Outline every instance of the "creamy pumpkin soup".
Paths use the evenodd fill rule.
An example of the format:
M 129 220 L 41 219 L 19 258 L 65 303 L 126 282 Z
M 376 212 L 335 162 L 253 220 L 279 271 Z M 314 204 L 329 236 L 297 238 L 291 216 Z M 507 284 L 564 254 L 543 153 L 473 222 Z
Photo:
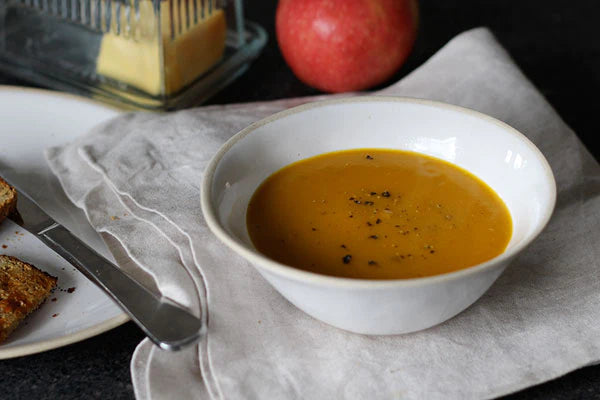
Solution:
M 257 250 L 277 261 L 301 269 L 333 276 L 369 279 L 397 279 L 430 276 L 463 269 L 493 258 L 504 251 L 512 235 L 512 221 L 507 207 L 492 189 L 469 172 L 442 160 L 412 152 L 376 149 L 359 149 L 324 154 L 291 164 L 271 175 L 254 193 L 247 210 L 247 224 L 250 237 Z

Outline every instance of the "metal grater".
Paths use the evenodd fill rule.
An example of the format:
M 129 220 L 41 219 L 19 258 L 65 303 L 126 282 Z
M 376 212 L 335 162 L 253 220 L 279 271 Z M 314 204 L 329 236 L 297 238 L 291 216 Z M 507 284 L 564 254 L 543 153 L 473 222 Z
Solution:
M 108 24 L 102 24 L 103 19 L 102 15 L 110 15 L 113 7 L 118 7 L 125 6 L 130 12 L 131 8 L 125 1 L 101 0 L 18 0 L 17 2 L 25 6 L 40 11 L 43 15 L 54 16 L 66 21 L 79 24 L 97 32 L 106 32 L 110 25 L 110 20 Z M 139 7 L 139 0 L 132 0 L 133 8 Z
M 45 15 L 56 17 L 63 21 L 78 24 L 95 32 L 107 33 L 111 32 L 115 34 L 128 36 L 135 25 L 140 22 L 140 0 L 17 0 L 13 2 L 37 11 Z M 145 0 L 152 3 L 153 7 L 157 11 L 162 8 L 161 3 L 167 4 L 170 11 L 170 33 L 173 38 L 189 29 L 221 7 L 222 1 L 212 0 Z
M 241 0 L 222 1 L 218 0 L 0 0 L 0 70 L 43 85 L 78 93 L 134 108 L 157 109 L 172 109 L 181 108 L 203 101 L 237 76 L 260 51 L 266 41 L 266 33 L 257 25 L 244 21 Z

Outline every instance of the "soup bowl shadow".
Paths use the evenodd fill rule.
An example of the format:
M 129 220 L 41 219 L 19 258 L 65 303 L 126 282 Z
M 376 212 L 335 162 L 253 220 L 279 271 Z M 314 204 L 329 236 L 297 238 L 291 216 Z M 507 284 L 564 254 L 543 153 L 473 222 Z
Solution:
M 212 159 L 204 175 L 201 198 L 202 209 L 208 226 L 221 241 L 254 265 L 260 274 L 289 301 L 310 315 L 333 326 L 356 333 L 382 335 L 407 333 L 425 329 L 443 322 L 464 310 L 484 294 L 515 256 L 524 249 L 544 228 L 552 214 L 556 199 L 556 186 L 552 172 L 542 153 L 523 135 L 503 122 L 472 110 L 433 101 L 392 97 L 355 97 L 307 104 L 284 111 L 252 124 L 231 138 Z M 489 261 L 451 273 L 414 279 L 372 280 L 332 277 L 302 270 L 269 259 L 254 248 L 246 227 L 246 211 L 253 193 L 268 176 L 290 163 L 324 153 L 355 148 L 374 148 L 408 150 L 443 159 L 469 171 L 488 184 L 502 198 L 509 210 L 513 221 L 513 235 L 505 251 Z

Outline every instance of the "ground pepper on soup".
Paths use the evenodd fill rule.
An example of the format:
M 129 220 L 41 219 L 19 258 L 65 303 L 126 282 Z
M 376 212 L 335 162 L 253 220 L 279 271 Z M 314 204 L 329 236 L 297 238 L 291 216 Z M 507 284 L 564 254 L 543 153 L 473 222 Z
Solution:
M 512 220 L 506 205 L 489 186 L 469 172 L 445 161 L 413 152 L 381 149 L 355 149 L 324 154 L 296 162 L 281 169 L 265 180 L 254 193 L 247 210 L 247 225 L 250 238 L 258 251 L 277 261 L 300 269 L 333 276 L 368 279 L 403 279 L 436 275 L 463 269 L 491 259 L 504 251 L 512 235 Z

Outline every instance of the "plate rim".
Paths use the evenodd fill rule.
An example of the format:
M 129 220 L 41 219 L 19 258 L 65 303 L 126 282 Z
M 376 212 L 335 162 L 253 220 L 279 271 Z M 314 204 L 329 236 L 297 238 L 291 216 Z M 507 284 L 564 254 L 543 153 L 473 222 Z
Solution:
M 93 99 L 81 96 L 75 94 L 48 89 L 13 85 L 0 84 L 0 91 L 5 92 L 11 91 L 29 93 L 33 93 L 50 96 L 65 98 L 79 102 L 87 103 L 87 104 L 119 113 L 124 113 L 125 111 L 111 104 L 103 103 Z
M 71 334 L 52 339 L 2 349 L 0 346 L 0 360 L 8 359 L 40 353 L 45 351 L 52 350 L 87 339 L 91 338 L 121 325 L 131 319 L 124 313 L 108 320 L 85 329 Z
M 0 360 L 13 358 L 35 354 L 55 349 L 93 337 L 122 325 L 131 319 L 122 311 L 121 314 L 79 331 L 59 337 L 11 347 L 4 348 L 0 344 Z M 28 93 L 56 97 L 66 98 L 73 101 L 90 105 L 119 113 L 124 112 L 116 107 L 77 95 L 44 89 L 0 84 L 0 93 L 15 92 Z

